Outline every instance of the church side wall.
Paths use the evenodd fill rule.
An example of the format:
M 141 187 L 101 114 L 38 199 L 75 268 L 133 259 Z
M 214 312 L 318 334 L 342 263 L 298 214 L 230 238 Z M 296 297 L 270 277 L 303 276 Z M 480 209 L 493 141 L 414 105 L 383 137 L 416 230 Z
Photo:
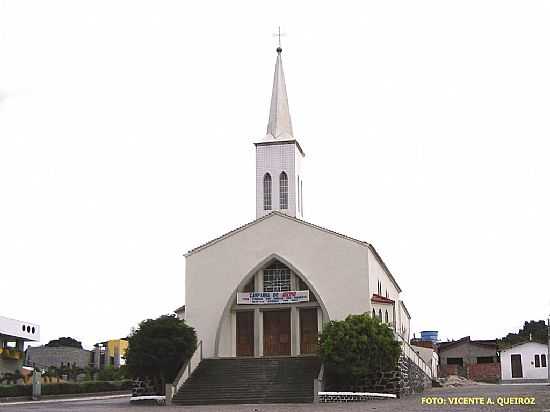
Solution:
M 219 340 L 220 344 L 219 353 L 227 355 L 231 353 L 231 346 L 234 340 L 231 334 L 231 315 L 229 309 L 235 299 L 236 288 L 243 282 L 245 277 L 252 274 L 271 257 L 279 257 L 302 275 L 320 295 L 321 303 L 326 309 L 331 320 L 343 319 L 349 314 L 357 314 L 370 311 L 367 262 L 367 248 L 363 245 L 277 215 L 273 215 L 268 218 L 188 256 L 186 262 L 186 318 L 189 324 L 196 328 L 199 339 L 203 340 L 203 350 L 206 357 L 215 356 L 215 343 L 218 327 L 222 319 Z
M 370 249 L 368 249 L 369 269 L 369 280 L 371 292 L 371 296 L 374 293 L 378 293 L 377 290 L 378 280 L 382 281 L 382 296 L 386 296 L 386 289 L 388 292 L 388 297 L 393 300 L 397 302 L 399 299 L 399 293 L 397 289 L 393 283 L 390 279 L 386 272 L 379 262 Z
M 398 324 L 398 328 L 397 330 L 400 335 L 407 341 L 409 341 L 410 337 L 410 319 L 407 315 L 401 304 L 399 304 L 398 307 L 398 313 L 399 311 L 398 320 L 399 318 Z M 402 329 L 403 326 L 403 331 Z

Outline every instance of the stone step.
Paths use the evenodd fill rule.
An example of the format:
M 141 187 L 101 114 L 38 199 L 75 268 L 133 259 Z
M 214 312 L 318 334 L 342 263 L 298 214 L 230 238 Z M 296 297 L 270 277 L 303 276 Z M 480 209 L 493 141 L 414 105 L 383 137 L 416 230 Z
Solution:
M 238 358 L 206 359 L 202 361 L 193 374 L 178 392 L 174 398 L 172 403 L 179 405 L 236 404 L 281 403 L 305 403 L 313 401 L 313 380 L 317 377 L 320 366 L 320 360 L 315 357 L 279 357 L 275 358 Z

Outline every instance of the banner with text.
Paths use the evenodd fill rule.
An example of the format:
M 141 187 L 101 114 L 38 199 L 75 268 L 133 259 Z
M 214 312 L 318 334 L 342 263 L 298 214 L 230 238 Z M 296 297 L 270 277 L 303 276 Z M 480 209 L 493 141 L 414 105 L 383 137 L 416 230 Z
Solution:
M 297 291 L 275 292 L 241 292 L 237 293 L 237 304 L 277 304 L 292 303 L 309 302 L 309 290 L 304 291 Z

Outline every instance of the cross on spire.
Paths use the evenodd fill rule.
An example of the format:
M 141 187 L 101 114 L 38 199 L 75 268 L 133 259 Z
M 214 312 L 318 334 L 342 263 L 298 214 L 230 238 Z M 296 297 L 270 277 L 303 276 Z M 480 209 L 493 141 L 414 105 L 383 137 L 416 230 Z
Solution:
M 273 36 L 278 38 L 278 43 L 277 52 L 279 52 L 279 54 L 282 50 L 281 43 L 281 37 L 286 35 L 285 33 L 281 33 L 280 26 L 278 26 L 278 30 L 277 33 L 274 33 Z

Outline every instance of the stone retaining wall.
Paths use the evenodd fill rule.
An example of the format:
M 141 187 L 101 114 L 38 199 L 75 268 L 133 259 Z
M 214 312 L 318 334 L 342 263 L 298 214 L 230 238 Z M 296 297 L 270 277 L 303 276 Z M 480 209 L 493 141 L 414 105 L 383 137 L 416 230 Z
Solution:
M 421 392 L 426 388 L 431 387 L 431 378 L 427 375 L 410 359 L 402 354 L 399 359 L 397 370 L 369 374 L 361 384 L 350 386 L 343 386 L 337 383 L 332 383 L 328 380 L 325 387 L 325 391 L 352 392 L 364 392 L 385 393 L 394 394 L 400 396 Z

